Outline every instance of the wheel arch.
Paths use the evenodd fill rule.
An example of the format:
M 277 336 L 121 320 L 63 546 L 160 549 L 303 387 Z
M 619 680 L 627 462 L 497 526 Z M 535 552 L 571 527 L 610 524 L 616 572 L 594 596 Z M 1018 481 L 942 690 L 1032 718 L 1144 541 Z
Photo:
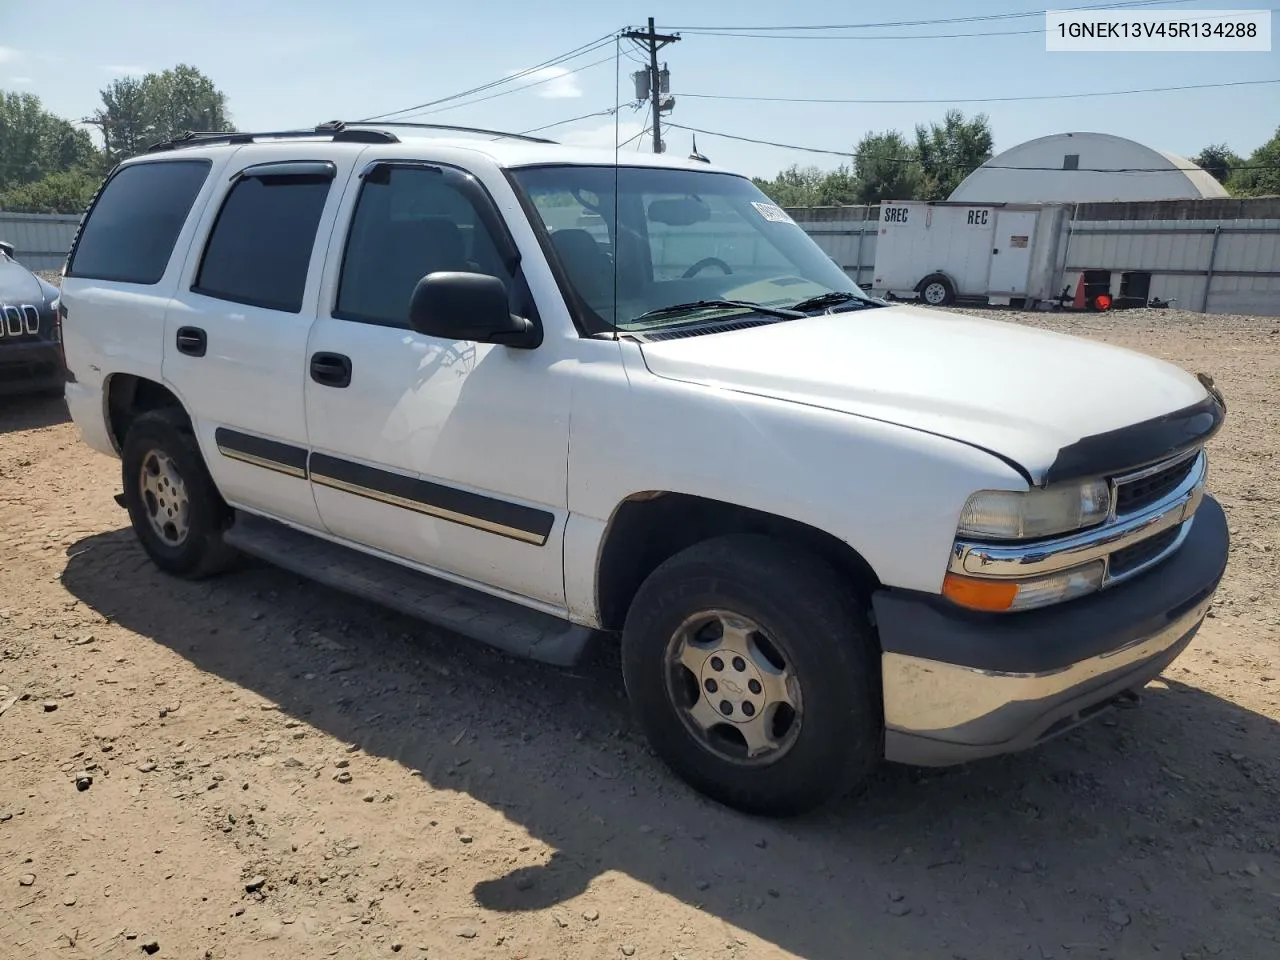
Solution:
M 602 536 L 596 561 L 595 600 L 600 625 L 607 630 L 620 630 L 639 587 L 652 571 L 670 557 L 695 544 L 724 534 L 760 533 L 805 548 L 869 594 L 880 586 L 880 579 L 867 559 L 853 546 L 830 533 L 800 521 L 727 502 L 671 491 L 647 491 L 632 494 L 615 507 Z
M 175 409 L 180 411 L 190 423 L 190 415 L 180 397 L 167 385 L 146 377 L 121 372 L 109 375 L 104 383 L 103 392 L 108 435 L 118 456 L 122 452 L 124 439 L 130 425 L 140 414 L 159 409 Z

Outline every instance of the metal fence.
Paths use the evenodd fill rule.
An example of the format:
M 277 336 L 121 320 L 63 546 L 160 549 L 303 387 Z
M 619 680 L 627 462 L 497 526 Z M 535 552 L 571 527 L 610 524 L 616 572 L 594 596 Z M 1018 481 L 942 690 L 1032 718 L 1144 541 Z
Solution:
M 1151 295 L 1177 300 L 1177 307 L 1205 312 L 1280 316 L 1280 197 L 1224 200 L 1183 200 L 1134 203 L 1093 203 L 1076 205 L 1065 229 L 1067 234 L 1058 265 L 1059 288 L 1063 276 L 1088 269 L 1151 272 Z M 866 288 L 873 276 L 880 207 L 864 206 L 789 208 L 788 213 L 850 277 Z M 33 270 L 59 270 L 81 219 L 76 215 L 0 213 L 0 239 L 14 244 L 18 258 Z M 656 259 L 679 258 L 680 251 L 662 242 Z
M 1061 289 L 1065 278 L 1084 270 L 1135 271 L 1151 273 L 1151 296 L 1176 300 L 1178 308 L 1208 313 L 1280 316 L 1280 198 L 1237 198 L 1225 199 L 1098 203 L 1076 204 L 1064 225 L 1054 289 Z M 879 206 L 788 208 L 788 213 L 857 282 L 866 287 L 874 269 Z
M 60 269 L 72 242 L 80 219 L 80 215 L 15 213 L 0 211 L 0 240 L 12 243 L 18 260 L 32 270 L 51 271 Z

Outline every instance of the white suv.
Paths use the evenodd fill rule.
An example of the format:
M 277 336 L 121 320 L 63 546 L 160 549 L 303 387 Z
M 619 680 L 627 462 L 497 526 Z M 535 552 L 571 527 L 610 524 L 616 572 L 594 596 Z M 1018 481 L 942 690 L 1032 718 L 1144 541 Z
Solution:
M 1205 493 L 1205 445 L 1226 414 L 1212 381 L 1139 354 L 1029 328 L 871 300 L 749 179 L 694 161 L 590 151 L 480 130 L 338 124 L 282 133 L 184 137 L 118 166 L 90 208 L 67 263 L 61 296 L 70 409 L 86 443 L 122 460 L 123 501 L 143 546 L 160 568 L 183 577 L 211 574 L 243 551 L 518 654 L 558 664 L 573 663 L 595 637 L 620 639 L 625 685 L 643 730 L 668 765 L 700 790 L 739 809 L 777 815 L 801 812 L 866 780 L 880 759 L 942 765 L 1028 747 L 1066 730 L 1158 674 L 1192 640 L 1225 568 L 1229 542 L 1222 508 Z

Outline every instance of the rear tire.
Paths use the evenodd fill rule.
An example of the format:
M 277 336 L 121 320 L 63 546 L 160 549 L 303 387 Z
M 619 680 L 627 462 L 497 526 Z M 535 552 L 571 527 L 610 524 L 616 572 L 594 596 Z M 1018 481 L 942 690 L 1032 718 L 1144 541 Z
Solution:
M 946 277 L 939 275 L 933 275 L 922 281 L 919 288 L 921 300 L 932 306 L 949 306 L 955 302 L 956 295 L 954 286 Z
M 623 677 L 637 720 L 657 753 L 680 778 L 715 800 L 752 815 L 789 816 L 808 812 L 866 783 L 884 753 L 878 644 L 853 587 L 811 554 L 767 537 L 735 534 L 694 545 L 661 564 L 642 585 L 629 610 L 622 639 Z
M 121 453 L 124 500 L 136 535 L 151 560 L 164 572 L 190 579 L 204 578 L 229 568 L 238 554 L 222 540 L 222 534 L 232 514 L 219 494 L 205 464 L 186 416 L 181 410 L 165 409 L 140 414 L 128 429 Z

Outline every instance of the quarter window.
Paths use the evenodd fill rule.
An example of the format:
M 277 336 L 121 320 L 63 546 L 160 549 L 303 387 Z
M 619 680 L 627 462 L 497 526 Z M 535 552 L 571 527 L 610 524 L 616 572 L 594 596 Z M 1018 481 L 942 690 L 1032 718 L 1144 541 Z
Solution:
M 299 314 L 318 227 L 334 175 L 332 169 L 310 172 L 318 167 L 332 165 L 298 164 L 309 172 L 288 173 L 281 165 L 272 165 L 270 171 L 255 175 L 252 168 L 236 182 L 226 198 L 209 237 L 193 290 L 214 298 Z
M 512 276 L 499 253 L 500 248 L 469 197 L 452 184 L 449 176 L 439 167 L 386 165 L 374 168 L 363 181 L 349 230 L 334 317 L 389 326 L 408 327 L 409 304 L 417 283 L 429 273 L 444 271 L 476 272 L 498 277 L 511 286 Z
M 179 235 L 212 165 L 207 159 L 176 161 L 158 161 L 132 164 L 121 168 L 108 180 L 91 209 L 76 241 L 67 268 L 67 276 L 149 285 L 157 284 L 164 274 Z

